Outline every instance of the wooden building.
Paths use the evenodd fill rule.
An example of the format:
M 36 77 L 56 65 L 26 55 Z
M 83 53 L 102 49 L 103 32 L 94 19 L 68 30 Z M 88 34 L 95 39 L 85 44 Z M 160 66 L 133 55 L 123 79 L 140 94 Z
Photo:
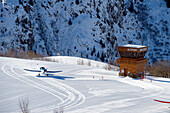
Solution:
M 144 75 L 144 65 L 147 64 L 148 60 L 144 58 L 145 55 L 148 50 L 148 48 L 149 47 L 140 45 L 136 45 L 126 44 L 128 45 L 118 46 L 118 50 L 121 58 L 117 59 L 117 63 L 120 64 L 120 71 L 119 76 L 130 76 L 134 78 L 140 77 Z

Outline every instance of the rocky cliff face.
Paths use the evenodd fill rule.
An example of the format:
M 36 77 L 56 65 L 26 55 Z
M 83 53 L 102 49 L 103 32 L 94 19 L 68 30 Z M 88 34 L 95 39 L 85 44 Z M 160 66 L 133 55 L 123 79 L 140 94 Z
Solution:
M 7 52 L 9 48 L 17 50 L 27 51 L 31 50 L 37 53 L 45 55 L 57 55 L 57 53 L 61 53 L 61 55 L 77 56 L 84 57 L 101 61 L 105 61 L 114 60 L 119 56 L 117 50 L 117 45 L 130 44 L 135 44 L 146 45 L 149 47 L 149 51 L 147 53 L 146 58 L 149 58 L 149 62 L 154 62 L 160 60 L 170 60 L 170 15 L 169 0 L 150 0 L 149 2 L 145 0 L 75 0 L 6 0 L 6 4 L 0 4 L 0 51 L 3 53 Z

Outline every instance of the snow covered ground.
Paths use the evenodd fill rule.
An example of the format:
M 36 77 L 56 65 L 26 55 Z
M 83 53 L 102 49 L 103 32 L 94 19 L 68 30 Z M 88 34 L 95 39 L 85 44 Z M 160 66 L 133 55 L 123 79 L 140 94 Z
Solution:
M 122 78 L 118 77 L 118 71 L 111 71 L 105 70 L 102 66 L 107 65 L 99 62 L 91 61 L 91 66 L 84 65 L 77 65 L 77 60 L 81 58 L 71 57 L 49 57 L 58 62 L 52 62 L 32 60 L 28 60 L 12 58 L 0 57 L 0 113 L 15 113 L 20 112 L 19 103 L 19 99 L 25 98 L 29 98 L 29 108 L 31 111 L 31 113 L 53 113 L 54 110 L 62 107 L 65 113 L 170 113 L 169 105 L 160 103 L 153 101 L 153 99 L 158 99 L 170 101 L 170 79 L 164 79 L 158 78 L 148 77 L 142 81 L 126 77 L 127 78 Z M 36 65 L 43 66 L 47 67 L 49 71 L 59 71 L 54 74 L 50 74 L 48 77 L 43 75 L 39 76 L 37 72 L 29 71 L 25 70 L 37 70 Z M 88 59 L 84 59 L 83 58 L 84 62 Z

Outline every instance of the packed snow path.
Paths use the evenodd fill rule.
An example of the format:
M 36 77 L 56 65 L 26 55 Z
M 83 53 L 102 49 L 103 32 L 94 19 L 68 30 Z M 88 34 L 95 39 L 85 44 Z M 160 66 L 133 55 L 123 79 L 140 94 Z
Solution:
M 0 97 L 0 113 L 12 113 L 20 112 L 19 103 L 19 99 L 25 98 L 29 98 L 29 108 L 31 111 L 31 113 L 53 113 L 54 110 L 62 107 L 65 113 L 85 113 L 89 112 L 94 113 L 111 113 L 115 112 L 124 113 L 148 113 L 152 112 L 157 113 L 163 112 L 165 113 L 169 113 L 169 104 L 161 104 L 153 101 L 153 99 L 161 99 L 170 100 L 170 82 L 160 82 L 161 80 L 156 81 L 146 80 L 142 81 L 129 78 L 118 78 L 118 71 L 108 71 L 104 69 L 98 67 L 80 66 L 75 64 L 71 64 L 72 60 L 68 60 L 67 64 L 52 62 L 39 61 L 0 57 Z M 44 66 L 48 68 L 48 70 L 58 71 L 58 73 L 52 74 L 48 77 L 43 75 L 39 77 L 37 72 L 32 72 L 26 71 L 23 69 L 33 70 L 37 70 L 36 66 L 37 62 L 40 66 Z M 162 79 L 162 81 L 170 81 L 169 79 Z M 153 79 L 159 79 L 158 77 Z

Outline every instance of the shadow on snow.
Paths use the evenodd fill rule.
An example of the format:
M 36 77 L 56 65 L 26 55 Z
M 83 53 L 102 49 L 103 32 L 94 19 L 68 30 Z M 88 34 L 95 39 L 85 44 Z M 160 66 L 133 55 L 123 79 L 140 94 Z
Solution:
M 170 83 L 170 81 L 163 80 L 159 80 L 147 77 L 147 79 L 155 81 L 162 82 Z
M 41 76 L 37 75 L 37 77 L 42 78 L 51 78 L 63 80 L 68 79 L 74 79 L 74 77 L 70 77 L 62 76 L 58 76 L 51 74 L 47 75 L 49 76 Z

